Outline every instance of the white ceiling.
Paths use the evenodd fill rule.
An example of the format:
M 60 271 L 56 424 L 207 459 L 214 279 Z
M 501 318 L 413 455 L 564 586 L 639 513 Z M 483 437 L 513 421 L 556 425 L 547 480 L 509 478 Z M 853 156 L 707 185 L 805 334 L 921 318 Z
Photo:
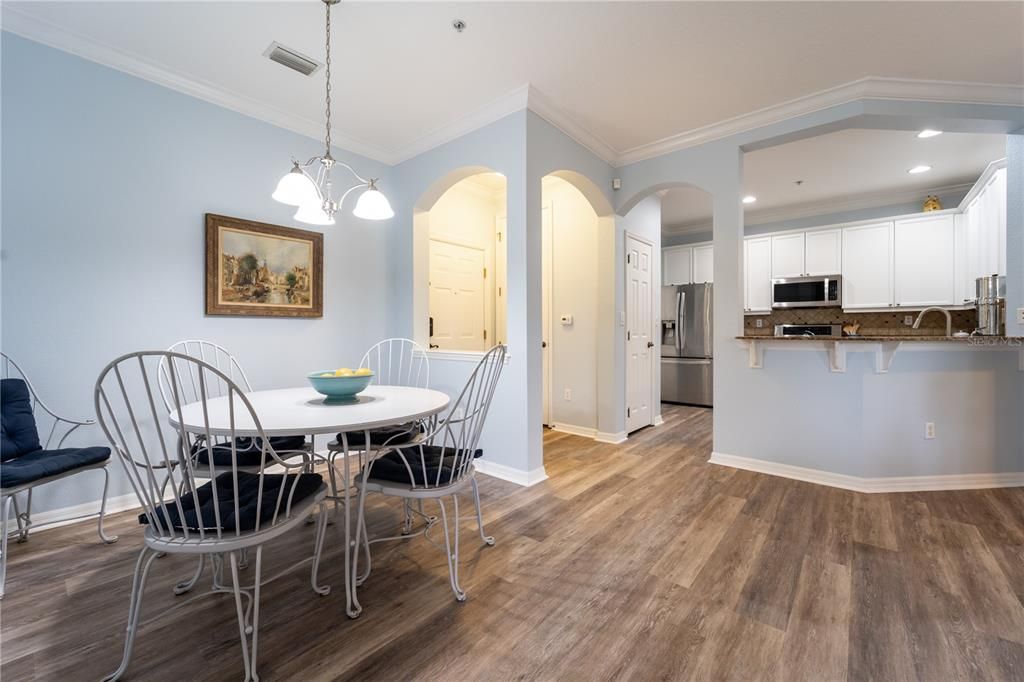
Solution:
M 530 84 L 596 142 L 618 155 L 666 138 L 865 77 L 924 79 L 1020 85 L 1024 82 L 1024 3 L 851 2 L 463 3 L 344 2 L 334 10 L 335 116 L 339 143 L 392 163 L 445 130 Z M 225 99 L 240 109 L 273 121 L 300 121 L 304 130 L 315 130 L 322 120 L 322 73 L 307 79 L 261 57 L 272 40 L 322 59 L 323 7 L 314 0 L 295 2 L 3 2 L 4 28 L 214 99 Z M 463 19 L 469 27 L 460 35 L 449 26 L 453 18 Z
M 963 134 L 948 133 L 920 140 L 915 132 L 850 129 L 748 153 L 744 157 L 744 190 L 758 199 L 746 208 L 747 221 L 753 223 L 785 218 L 796 213 L 830 213 L 830 203 L 837 210 L 856 207 L 879 206 L 923 199 L 928 192 L 973 183 L 989 163 L 1005 156 L 1006 137 L 1002 135 Z M 709 228 L 712 214 L 711 196 L 692 187 L 668 190 L 662 200 L 662 222 L 666 233 L 700 232 Z M 920 164 L 932 166 L 932 171 L 917 175 L 908 174 L 906 170 Z

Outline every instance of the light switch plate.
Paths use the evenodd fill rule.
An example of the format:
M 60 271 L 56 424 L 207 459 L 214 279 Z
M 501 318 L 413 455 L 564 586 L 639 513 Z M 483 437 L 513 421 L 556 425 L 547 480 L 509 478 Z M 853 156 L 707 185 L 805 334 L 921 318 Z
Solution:
M 1017 324 L 1024 325 L 1024 308 L 1018 308 L 1016 312 L 1017 313 L 1016 318 L 1017 316 Z
M 757 319 L 755 323 L 757 329 L 758 328 L 763 328 L 765 322 L 761 319 Z
M 903 324 L 906 326 L 913 326 L 914 318 L 912 315 L 905 315 L 903 319 Z

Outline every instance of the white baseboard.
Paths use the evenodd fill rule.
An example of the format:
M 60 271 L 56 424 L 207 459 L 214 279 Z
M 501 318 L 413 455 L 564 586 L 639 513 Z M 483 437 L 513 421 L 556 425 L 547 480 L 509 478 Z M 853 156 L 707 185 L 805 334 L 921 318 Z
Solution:
M 627 439 L 627 434 L 625 431 L 619 432 L 602 432 L 598 431 L 594 437 L 596 441 L 604 443 L 617 444 L 624 443 Z
M 597 430 L 593 428 L 577 426 L 563 423 L 556 423 L 550 427 L 553 431 L 590 438 L 595 438 L 597 434 Z
M 664 420 L 661 414 L 660 413 L 656 415 L 655 415 L 653 423 L 654 426 L 660 426 L 664 424 Z
M 1024 486 L 1024 472 L 960 474 L 866 478 L 835 473 L 728 454 L 713 452 L 709 460 L 710 463 L 864 493 L 881 493 L 980 489 Z
M 100 502 L 97 500 L 89 502 L 32 514 L 32 530 L 33 534 L 92 518 L 98 518 Z M 105 512 L 105 516 L 121 512 L 141 508 L 137 497 L 133 492 L 122 496 L 108 498 Z M 8 524 L 12 531 L 17 527 L 13 521 Z
M 477 471 L 483 474 L 514 483 L 521 486 L 530 487 L 547 479 L 548 477 L 543 466 L 529 471 L 525 471 L 483 459 L 476 459 L 474 465 Z

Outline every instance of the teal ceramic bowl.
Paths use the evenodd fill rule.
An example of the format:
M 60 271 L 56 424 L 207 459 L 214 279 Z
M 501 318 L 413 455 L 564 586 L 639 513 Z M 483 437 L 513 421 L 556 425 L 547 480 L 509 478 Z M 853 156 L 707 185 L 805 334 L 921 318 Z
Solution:
M 322 370 L 306 375 L 309 381 L 315 390 L 333 400 L 348 400 L 353 399 L 361 392 L 365 390 L 374 377 L 374 373 L 357 376 L 333 376 L 327 377 L 321 376 L 329 370 Z

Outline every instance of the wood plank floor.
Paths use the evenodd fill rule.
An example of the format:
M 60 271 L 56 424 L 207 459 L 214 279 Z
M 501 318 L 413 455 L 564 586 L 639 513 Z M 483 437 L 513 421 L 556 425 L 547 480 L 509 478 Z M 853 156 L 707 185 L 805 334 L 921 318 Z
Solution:
M 262 680 L 846 680 L 1024 680 L 1024 489 L 881 495 L 865 495 L 710 465 L 711 411 L 666 406 L 664 426 L 645 430 L 618 447 L 553 432 L 544 436 L 548 481 L 527 490 L 481 475 L 487 530 L 499 540 L 495 548 L 482 547 L 470 520 L 463 525 L 463 582 L 470 599 L 460 605 L 451 597 L 442 553 L 422 539 L 375 548 L 375 571 L 360 593 L 365 611 L 356 622 L 345 618 L 337 524 L 330 529 L 322 577 L 336 588 L 327 598 L 313 595 L 306 570 L 274 582 L 263 591 L 259 667 Z M 2 679 L 94 680 L 115 669 L 120 659 L 130 580 L 142 533 L 130 513 L 111 518 L 110 528 L 122 537 L 113 547 L 97 544 L 92 523 L 38 533 L 27 544 L 11 545 L 7 595 L 2 602 Z M 239 679 L 243 670 L 231 597 L 209 595 L 140 630 L 129 676 L 135 680 Z M 144 601 L 144 619 L 177 603 L 169 587 L 190 573 L 190 561 L 168 556 L 155 563 Z M 310 551 L 312 527 L 269 548 L 266 561 L 277 566 Z M 394 504 L 375 503 L 370 512 L 371 532 L 393 529 L 401 518 Z

